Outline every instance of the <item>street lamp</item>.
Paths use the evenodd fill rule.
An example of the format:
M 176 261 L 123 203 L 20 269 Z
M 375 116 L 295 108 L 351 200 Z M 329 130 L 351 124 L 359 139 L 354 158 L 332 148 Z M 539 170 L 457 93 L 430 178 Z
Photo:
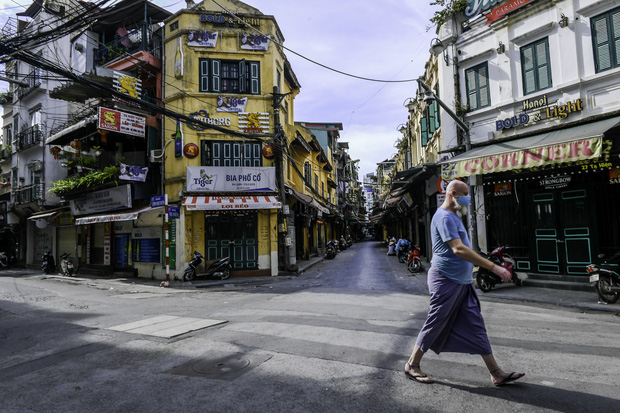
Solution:
M 423 90 L 424 95 L 423 100 L 425 104 L 432 104 L 435 100 L 456 123 L 459 128 L 464 132 L 465 142 L 465 147 L 466 151 L 471 150 L 470 129 L 434 92 L 432 89 L 420 79 L 416 79 L 418 84 Z M 469 214 L 471 218 L 472 236 L 472 248 L 474 251 L 478 251 L 478 242 L 477 219 L 475 212 L 476 210 L 475 195 L 474 188 L 472 184 L 472 178 L 469 176 L 469 186 L 471 191 L 473 192 L 469 209 Z
M 405 124 L 400 124 L 397 128 L 398 131 L 404 135 L 406 134 L 407 128 Z
M 411 113 L 414 111 L 417 104 L 415 98 L 407 98 L 403 104 L 403 106 L 407 107 L 408 111 Z

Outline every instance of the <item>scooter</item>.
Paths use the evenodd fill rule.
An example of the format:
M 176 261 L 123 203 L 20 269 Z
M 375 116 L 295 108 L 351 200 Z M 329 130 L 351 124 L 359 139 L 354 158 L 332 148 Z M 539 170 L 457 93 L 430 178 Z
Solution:
M 194 258 L 188 263 L 188 267 L 185 269 L 183 279 L 185 281 L 192 281 L 195 277 L 200 276 L 206 277 L 211 276 L 219 278 L 222 280 L 226 280 L 230 277 L 232 268 L 230 264 L 230 257 L 219 258 L 205 262 L 206 271 L 203 273 L 197 273 L 197 269 L 204 258 L 199 252 L 195 251 L 194 254 Z
M 69 253 L 64 253 L 59 257 L 60 259 L 60 274 L 64 276 L 73 276 L 74 266 L 72 261 L 69 257 Z
M 0 268 L 9 268 L 10 264 L 9 259 L 5 252 L 0 252 Z
M 612 257 L 606 260 L 604 254 L 599 255 L 598 257 L 603 260 L 601 265 L 591 264 L 586 267 L 587 272 L 591 274 L 589 280 L 595 288 L 598 295 L 601 300 L 606 303 L 611 304 L 615 303 L 620 298 L 620 275 L 617 271 L 618 265 L 620 261 L 620 251 Z M 612 270 L 612 267 L 615 267 L 616 271 Z
M 521 286 L 522 282 L 515 271 L 515 260 L 506 252 L 507 246 L 500 246 L 492 251 L 491 253 L 481 253 L 481 255 L 495 264 L 506 268 L 512 275 L 511 281 L 517 286 Z M 474 266 L 473 276 L 476 280 L 479 289 L 484 292 L 488 292 L 492 290 L 496 284 L 501 283 L 501 278 L 490 271 L 488 269 Z
M 42 256 L 41 261 L 41 269 L 45 274 L 49 274 L 55 272 L 56 268 L 54 259 L 50 251 L 45 251 Z
M 336 258 L 335 257 L 337 253 L 336 248 L 334 244 L 334 241 L 331 240 L 326 243 L 326 253 L 325 258 L 330 259 Z
M 407 263 L 408 270 L 412 273 L 417 273 L 422 269 L 421 254 L 420 247 L 417 245 L 413 245 L 413 248 L 409 252 Z

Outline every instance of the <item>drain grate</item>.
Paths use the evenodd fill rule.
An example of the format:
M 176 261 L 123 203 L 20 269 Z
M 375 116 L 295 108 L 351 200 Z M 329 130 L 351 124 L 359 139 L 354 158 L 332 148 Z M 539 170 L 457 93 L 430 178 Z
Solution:
M 202 377 L 206 378 L 231 381 L 245 374 L 270 359 L 273 355 L 265 354 L 232 354 L 219 351 L 211 351 L 198 358 L 167 371 L 167 373 L 171 374 L 195 377 Z

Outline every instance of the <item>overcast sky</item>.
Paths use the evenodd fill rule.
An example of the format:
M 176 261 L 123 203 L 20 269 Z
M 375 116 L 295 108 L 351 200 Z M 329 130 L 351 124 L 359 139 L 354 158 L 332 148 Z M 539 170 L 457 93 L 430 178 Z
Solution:
M 427 31 L 432 14 L 437 7 L 418 0 L 384 0 L 380 1 L 358 0 L 249 0 L 245 2 L 264 13 L 275 17 L 285 38 L 286 47 L 310 59 L 339 71 L 362 77 L 392 81 L 418 78 L 424 71 L 424 65 L 429 56 L 429 45 L 436 32 L 434 27 Z M 406 122 L 408 113 L 402 102 L 415 94 L 416 83 L 386 83 L 365 81 L 334 72 L 307 61 L 288 51 L 287 56 L 302 87 L 295 101 L 295 120 L 309 122 L 342 122 L 341 142 L 349 142 L 351 158 L 360 160 L 360 175 L 375 171 L 377 163 L 389 158 L 397 152 L 393 145 L 401 135 L 397 130 L 398 125 Z M 23 10 L 32 2 L 25 0 L 0 0 L 0 27 L 4 25 L 8 16 L 14 17 L 16 12 Z M 174 12 L 187 6 L 185 0 L 153 0 L 155 4 Z M 0 90 L 6 90 L 6 85 L 1 85 Z

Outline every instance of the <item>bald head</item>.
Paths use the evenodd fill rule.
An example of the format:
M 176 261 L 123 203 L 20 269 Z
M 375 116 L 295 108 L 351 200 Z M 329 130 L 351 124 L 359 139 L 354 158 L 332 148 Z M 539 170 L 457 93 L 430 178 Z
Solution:
M 468 186 L 465 182 L 458 180 L 452 180 L 448 185 L 446 189 L 446 193 L 451 193 L 451 191 L 456 190 L 458 194 L 459 193 L 465 193 L 465 191 L 468 191 Z

